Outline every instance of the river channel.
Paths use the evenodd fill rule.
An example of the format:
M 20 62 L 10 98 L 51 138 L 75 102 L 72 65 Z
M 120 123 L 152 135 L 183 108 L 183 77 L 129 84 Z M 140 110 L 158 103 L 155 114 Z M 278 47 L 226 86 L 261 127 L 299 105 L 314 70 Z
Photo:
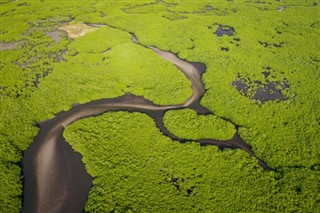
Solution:
M 85 203 L 88 197 L 89 191 L 92 186 L 92 177 L 88 174 L 82 161 L 82 156 L 74 151 L 63 137 L 64 130 L 67 126 L 80 119 L 100 115 L 107 112 L 114 111 L 140 112 L 146 114 L 152 118 L 162 133 L 173 140 L 181 142 L 192 141 L 174 136 L 164 125 L 163 120 L 163 116 L 166 111 L 187 108 L 193 109 L 199 114 L 212 114 L 209 110 L 200 105 L 200 101 L 205 92 L 201 77 L 206 68 L 204 64 L 191 62 L 181 59 L 173 53 L 159 49 L 155 47 L 149 47 L 143 46 L 152 50 L 160 57 L 172 63 L 182 71 L 187 79 L 191 81 L 193 93 L 191 97 L 183 103 L 178 105 L 167 105 L 163 106 L 155 104 L 143 97 L 127 93 L 119 97 L 96 100 L 83 104 L 74 105 L 70 110 L 59 112 L 54 118 L 45 121 L 39 124 L 40 130 L 30 147 L 24 152 L 23 161 L 24 186 L 23 201 L 23 212 L 79 212 L 83 211 Z M 211 139 L 204 139 L 193 141 L 205 145 L 213 145 L 217 146 L 221 149 L 228 148 L 235 148 L 242 149 L 255 158 L 264 169 L 269 169 L 265 162 L 256 156 L 249 145 L 244 142 L 236 132 L 232 139 L 226 141 L 222 141 Z M 141 45 L 133 33 L 131 38 L 136 45 Z

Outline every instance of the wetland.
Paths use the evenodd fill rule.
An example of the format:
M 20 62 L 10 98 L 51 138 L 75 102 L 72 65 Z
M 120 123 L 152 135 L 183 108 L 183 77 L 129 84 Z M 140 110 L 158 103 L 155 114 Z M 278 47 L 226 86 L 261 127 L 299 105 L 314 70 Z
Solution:
M 320 141 L 319 62 L 317 58 L 320 46 L 318 39 L 320 33 L 318 15 L 319 5 L 304 1 L 294 3 L 245 1 L 194 2 L 180 1 L 145 1 L 134 2 L 123 1 L 64 3 L 26 1 L 25 3 L 6 1 L 1 2 L 1 24 L 0 105 L 0 180 L 1 184 L 0 205 L 1 212 L 165 212 L 215 211 L 220 212 L 288 212 L 316 212 L 320 209 L 319 190 Z
M 211 112 L 200 105 L 200 99 L 204 94 L 204 87 L 201 81 L 201 76 L 205 69 L 204 65 L 195 63 L 197 66 L 179 58 L 173 54 L 154 47 L 148 47 L 161 57 L 171 62 L 181 70 L 192 83 L 193 94 L 186 102 L 179 105 L 165 106 L 156 105 L 142 97 L 135 96 L 129 93 L 114 99 L 104 99 L 76 105 L 66 112 L 60 112 L 52 119 L 41 123 L 39 133 L 35 140 L 28 150 L 25 151 L 23 162 L 24 167 L 23 171 L 24 177 L 24 205 L 23 212 L 80 212 L 83 207 L 91 185 L 92 178 L 87 174 L 78 153 L 73 153 L 71 148 L 63 138 L 63 131 L 67 126 L 76 121 L 83 118 L 100 115 L 105 112 L 112 111 L 142 112 L 152 117 L 156 124 L 163 134 L 174 140 L 182 142 L 187 141 L 174 135 L 168 131 L 163 122 L 163 115 L 168 110 L 180 109 L 193 106 L 195 111 L 199 114 L 204 112 L 207 114 Z M 269 169 L 265 162 L 257 157 L 253 152 L 250 146 L 243 141 L 237 133 L 232 139 L 226 141 L 222 141 L 211 139 L 203 139 L 198 142 L 202 145 L 215 145 L 221 148 L 239 148 L 244 150 L 257 159 L 260 165 L 265 169 Z M 134 43 L 139 44 L 138 38 L 133 35 L 132 39 Z

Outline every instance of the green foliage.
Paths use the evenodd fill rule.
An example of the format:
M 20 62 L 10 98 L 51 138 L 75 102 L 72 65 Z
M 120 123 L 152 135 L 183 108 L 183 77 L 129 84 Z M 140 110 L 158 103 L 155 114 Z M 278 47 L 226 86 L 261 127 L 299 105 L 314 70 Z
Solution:
M 210 138 L 221 140 L 227 140 L 232 138 L 236 131 L 234 127 L 231 123 L 224 120 L 214 115 L 210 115 L 206 116 L 202 115 L 198 116 L 196 112 L 190 109 L 185 109 L 181 110 L 170 111 L 166 112 L 164 116 L 164 123 L 168 130 L 175 135 L 181 138 L 197 140 L 197 139 Z
M 109 55 L 110 59 L 105 60 L 109 69 L 113 71 L 113 75 L 118 81 L 120 83 L 125 85 L 124 91 L 133 93 L 137 95 L 142 95 L 146 98 L 158 104 L 164 105 L 175 104 L 180 104 L 186 101 L 192 95 L 191 84 L 182 73 L 182 72 L 169 62 L 161 58 L 152 51 L 138 45 L 131 43 L 124 43 L 126 44 L 119 45 L 112 49 Z M 171 82 L 175 82 L 177 84 L 172 84 Z
M 154 2 L 150 1 L 152 2 L 147 2 L 143 4 L 143 2 L 138 2 L 138 4 L 134 6 L 130 6 L 124 9 L 125 12 L 131 14 L 145 14 L 161 12 L 165 11 L 167 7 L 166 4 L 159 1 L 158 2 Z
M 319 171 L 310 169 L 294 169 L 290 168 L 280 169 L 276 172 L 272 171 L 265 171 L 245 152 L 238 150 L 226 150 L 222 152 L 216 147 L 208 146 L 202 147 L 195 143 L 183 143 L 173 142 L 162 134 L 156 127 L 152 119 L 145 115 L 140 113 L 111 112 L 100 116 L 81 120 L 68 127 L 64 135 L 66 139 L 76 151 L 82 153 L 87 170 L 94 178 L 92 189 L 86 207 L 86 211 L 91 212 L 109 211 L 176 212 L 202 211 L 206 212 L 214 209 L 218 212 L 269 212 L 302 211 L 313 212 L 319 209 Z
M 69 50 L 72 51 L 84 53 L 84 52 L 89 53 L 101 53 L 113 47 L 118 44 L 126 43 L 127 42 L 131 42 L 131 35 L 122 31 L 108 27 L 101 27 L 101 28 L 82 37 L 75 39 L 75 42 L 71 43 L 70 47 L 69 45 Z
M 17 165 L 9 163 L 2 163 L 2 161 L 0 161 L 0 184 L 1 188 L 0 195 L 0 211 L 3 212 L 19 212 L 21 207 L 22 201 L 21 202 L 22 187 L 20 177 L 20 167 Z
M 279 181 L 280 186 L 274 199 L 278 200 L 275 202 L 279 202 L 279 206 L 276 208 L 279 212 L 284 210 L 293 212 L 300 210 L 310 212 L 317 211 L 320 209 L 319 200 L 320 196 L 319 192 L 320 188 L 319 181 L 320 170 L 309 169 L 301 168 L 286 168 L 284 169 L 280 169 Z
M 8 138 L 2 135 L 0 135 L 0 151 L 1 149 L 0 157 L 0 161 L 3 162 L 18 162 L 21 158 L 21 151 L 11 143 L 8 140 Z
M 30 96 L 30 92 L 34 91 L 35 88 L 39 79 L 49 74 L 53 70 L 52 64 L 61 60 L 64 51 L 68 42 L 65 37 L 57 44 L 43 32 L 34 32 L 29 35 L 27 41 L 20 45 L 18 50 L 6 50 L 1 53 L 4 59 L 0 68 L 0 75 L 3 76 L 0 81 L 1 85 L 0 92 L 1 95 L 5 95 L 13 97 L 22 96 Z
M 91 191 L 89 200 L 86 207 L 86 211 L 108 211 L 117 210 L 121 212 L 129 210 L 136 211 L 150 211 L 154 212 L 165 211 L 187 211 L 192 207 L 196 211 L 201 209 L 205 211 L 210 209 L 218 203 L 214 198 L 220 193 L 228 193 L 222 189 L 227 185 L 223 185 L 223 178 L 228 178 L 230 189 L 240 180 L 239 187 L 245 187 L 245 185 L 250 184 L 249 179 L 244 178 L 240 181 L 241 176 L 246 176 L 246 172 L 251 173 L 254 169 L 258 169 L 257 177 L 266 175 L 272 177 L 262 171 L 250 157 L 243 152 L 235 151 L 219 152 L 216 147 L 202 147 L 193 143 L 182 144 L 174 143 L 162 135 L 148 116 L 138 113 L 130 113 L 119 112 L 115 113 L 108 113 L 102 116 L 82 120 L 67 128 L 65 135 L 66 140 L 70 142 L 74 149 L 84 154 L 83 159 L 90 174 L 95 177 L 94 182 L 95 187 Z M 228 172 L 228 167 L 234 167 L 240 161 L 242 166 L 232 171 L 234 175 Z M 263 188 L 257 189 L 250 188 L 252 193 L 262 193 Z M 267 185 L 272 184 L 272 179 L 260 180 Z M 243 173 L 237 173 L 236 170 L 244 170 Z M 229 178 L 234 176 L 233 180 Z
M 51 118 L 61 110 L 68 110 L 75 103 L 82 103 L 102 98 L 116 97 L 128 92 L 143 96 L 161 105 L 183 103 L 191 94 L 191 85 L 179 70 L 150 50 L 131 42 L 130 31 L 137 36 L 141 44 L 171 51 L 190 61 L 203 62 L 207 67 L 202 79 L 205 84 L 206 92 L 201 102 L 216 115 L 227 118 L 239 126 L 239 133 L 244 140 L 251 145 L 255 153 L 276 171 L 264 171 L 258 166 L 256 161 L 243 151 L 228 150 L 220 151 L 215 147 L 201 147 L 194 143 L 174 143 L 159 132 L 150 118 L 138 113 L 108 113 L 102 116 L 79 121 L 67 129 L 66 138 L 84 157 L 86 167 L 95 180 L 86 209 L 93 212 L 113 211 L 165 212 L 213 211 L 223 212 L 319 212 L 320 194 L 319 184 L 320 142 L 319 37 L 319 7 L 315 1 L 242 1 L 199 1 L 168 0 L 162 1 L 65 1 L 58 4 L 54 1 L 1 1 L 1 14 L 0 21 L 1 45 L 16 41 L 22 41 L 15 49 L 1 51 L 0 74 L 0 212 L 20 212 L 22 187 L 19 163 L 23 152 L 32 142 L 38 131 L 35 123 Z M 194 139 L 205 137 L 228 139 L 234 132 L 234 126 L 213 116 L 196 116 L 192 110 L 168 111 L 165 116 L 165 123 L 171 131 L 179 136 Z M 255 89 L 256 82 L 287 82 L 289 86 L 281 91 L 288 100 L 259 102 L 243 95 L 231 83 L 241 76 Z M 106 24 L 115 28 L 106 26 L 73 40 L 61 32 L 61 39 L 57 44 L 45 33 L 76 22 Z M 219 24 L 232 27 L 236 30 L 232 36 L 225 35 L 218 37 L 215 33 Z M 270 73 L 265 80 L 263 73 L 268 68 Z M 195 131 L 198 127 L 204 131 Z

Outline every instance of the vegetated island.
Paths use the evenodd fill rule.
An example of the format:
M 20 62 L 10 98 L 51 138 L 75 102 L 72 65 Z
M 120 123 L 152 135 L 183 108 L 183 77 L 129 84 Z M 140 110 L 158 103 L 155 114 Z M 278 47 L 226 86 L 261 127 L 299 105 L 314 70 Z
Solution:
M 100 116 L 82 119 L 67 127 L 63 137 L 70 143 L 69 150 L 81 153 L 86 170 L 93 178 L 93 185 L 84 211 L 154 211 L 196 211 L 239 212 L 294 211 L 317 212 L 319 208 L 319 90 L 319 77 L 317 73 L 319 66 L 319 21 L 316 17 L 320 7 L 314 2 L 299 1 L 294 3 L 225 1 L 217 2 L 157 1 L 81 3 L 80 7 L 71 2 L 58 5 L 48 2 L 11 2 L 1 1 L 1 42 L 1 76 L 0 80 L 1 110 L 0 143 L 1 147 L 1 189 L 0 199 L 2 212 L 19 212 L 22 207 L 22 182 L 24 178 L 21 161 L 22 154 L 42 130 L 41 121 L 53 118 L 60 110 L 70 111 L 91 101 L 100 99 L 115 100 L 119 97 L 129 97 L 133 100 L 150 100 L 154 106 L 176 106 L 187 101 L 195 94 L 194 85 L 171 63 L 162 59 L 152 50 L 145 47 L 154 47 L 177 54 L 178 58 L 206 64 L 206 71 L 202 76 L 204 94 L 200 103 L 187 105 L 189 109 L 170 110 L 164 113 L 163 120 L 136 112 L 109 112 Z M 213 138 L 223 141 L 231 140 L 235 130 L 254 155 L 265 161 L 272 170 L 265 170 L 246 152 L 236 149 L 221 149 L 210 146 L 200 146 L 192 141 L 208 142 L 202 138 Z M 173 143 L 184 137 L 183 143 Z M 221 145 L 228 147 L 228 142 Z
M 63 137 L 63 131 L 65 127 L 80 119 L 99 115 L 106 112 L 111 111 L 142 112 L 152 117 L 156 124 L 163 134 L 174 140 L 182 142 L 188 141 L 178 137 L 169 132 L 163 122 L 163 115 L 169 110 L 187 108 L 194 109 L 197 114 L 210 114 L 210 111 L 200 105 L 200 99 L 204 94 L 204 87 L 200 80 L 205 68 L 204 65 L 194 63 L 194 65 L 180 59 L 170 52 L 166 52 L 154 47 L 148 47 L 157 53 L 161 57 L 171 62 L 181 70 L 191 82 L 193 90 L 192 95 L 187 101 L 179 105 L 164 106 L 156 105 L 145 98 L 132 95 L 128 93 L 117 98 L 109 99 L 103 99 L 73 106 L 68 112 L 60 112 L 52 119 L 41 123 L 40 127 L 40 131 L 34 142 L 24 154 L 23 162 L 24 186 L 24 205 L 23 212 L 79 212 L 83 209 L 91 184 L 92 178 L 87 174 L 78 154 L 73 152 L 71 148 L 66 143 Z M 265 162 L 255 155 L 250 146 L 241 139 L 238 134 L 228 130 L 235 135 L 228 135 L 231 139 L 223 141 L 212 139 L 202 139 L 198 141 L 202 145 L 217 145 L 220 149 L 229 148 L 239 148 L 244 150 L 257 159 L 259 164 L 266 170 L 270 169 Z M 216 125 L 217 131 L 228 125 L 228 121 L 217 117 L 213 120 Z M 137 37 L 133 35 L 132 40 L 137 44 L 139 44 Z M 229 129 L 233 127 L 231 123 L 229 123 Z

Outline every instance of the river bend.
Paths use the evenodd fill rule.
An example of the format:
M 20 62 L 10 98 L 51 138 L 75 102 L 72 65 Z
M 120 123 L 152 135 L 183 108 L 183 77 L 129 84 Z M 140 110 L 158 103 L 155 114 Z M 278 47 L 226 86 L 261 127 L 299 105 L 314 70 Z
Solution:
M 45 121 L 39 124 L 40 130 L 30 147 L 24 152 L 23 161 L 24 184 L 23 203 L 23 208 L 22 212 L 81 212 L 88 197 L 89 191 L 92 186 L 92 177 L 87 173 L 80 154 L 75 152 L 68 143 L 64 140 L 63 135 L 65 127 L 80 119 L 99 115 L 106 112 L 115 111 L 140 112 L 149 115 L 154 121 L 163 134 L 172 139 L 180 142 L 193 141 L 177 137 L 168 131 L 164 125 L 163 120 L 163 116 L 166 111 L 185 108 L 192 108 L 199 114 L 212 114 L 209 110 L 200 105 L 200 101 L 205 91 L 204 86 L 201 80 L 201 76 L 205 70 L 205 65 L 200 63 L 189 62 L 180 58 L 173 53 L 161 50 L 155 47 L 144 47 L 152 50 L 162 58 L 172 63 L 182 71 L 186 77 L 192 84 L 192 96 L 182 104 L 161 106 L 156 104 L 142 97 L 128 93 L 116 98 L 107 98 L 73 106 L 70 110 L 59 112 L 54 118 Z M 238 148 L 243 150 L 255 158 L 264 169 L 269 169 L 265 162 L 256 156 L 249 145 L 244 142 L 236 132 L 232 139 L 225 141 L 210 139 L 193 140 L 203 145 L 215 145 L 222 149 L 225 148 Z M 141 45 L 135 35 L 131 38 L 137 45 Z

